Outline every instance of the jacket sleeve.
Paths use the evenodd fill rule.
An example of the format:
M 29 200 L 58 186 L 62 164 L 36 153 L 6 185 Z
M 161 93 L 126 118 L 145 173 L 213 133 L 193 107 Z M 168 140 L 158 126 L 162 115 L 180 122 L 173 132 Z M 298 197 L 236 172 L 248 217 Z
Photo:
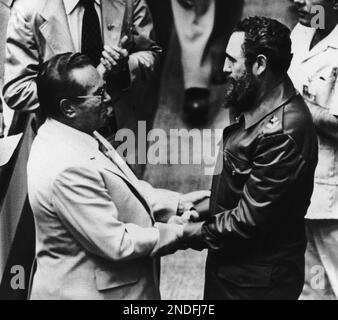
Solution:
M 252 171 L 243 189 L 243 194 L 236 208 L 221 213 L 210 218 L 205 223 L 194 224 L 188 225 L 185 230 L 184 236 L 189 246 L 198 249 L 208 248 L 216 250 L 222 248 L 225 243 L 229 244 L 233 242 L 247 240 L 249 241 L 265 230 L 278 223 L 284 217 L 276 215 L 280 210 L 276 210 L 284 201 L 286 192 L 290 192 L 290 188 L 293 184 L 303 173 L 306 163 L 298 147 L 292 137 L 284 134 L 278 134 L 269 136 L 262 137 L 259 143 L 254 156 Z
M 52 201 L 54 209 L 56 213 L 67 229 L 80 244 L 88 251 L 94 254 L 113 261 L 124 261 L 136 258 L 150 255 L 159 239 L 159 231 L 155 228 L 143 228 L 134 224 L 126 224 L 118 220 L 118 211 L 99 173 L 84 167 L 70 168 L 59 174 L 54 183 Z
M 166 223 L 173 216 L 177 214 L 178 207 L 180 200 L 181 195 L 180 193 L 164 189 L 153 188 L 149 183 L 144 181 L 140 181 L 140 186 L 144 193 L 144 195 L 151 206 L 154 214 L 155 220 L 158 222 Z
M 148 80 L 151 75 L 154 71 L 157 62 L 159 58 L 159 55 L 162 51 L 160 47 L 156 44 L 152 18 L 148 7 L 145 0 L 133 0 L 133 41 L 129 62 L 130 78 L 131 82 Z
M 29 14 L 24 15 L 14 3 L 9 20 L 7 32 L 6 53 L 5 71 L 4 78 L 3 96 L 6 103 L 9 107 L 16 110 L 33 111 L 38 108 L 37 90 L 35 81 L 39 66 L 39 55 L 36 42 L 33 35 L 31 18 Z

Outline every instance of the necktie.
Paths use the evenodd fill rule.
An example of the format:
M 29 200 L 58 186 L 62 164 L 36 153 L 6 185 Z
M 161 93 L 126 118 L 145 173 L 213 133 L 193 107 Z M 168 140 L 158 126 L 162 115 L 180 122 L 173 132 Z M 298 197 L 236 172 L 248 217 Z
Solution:
M 100 23 L 98 15 L 95 9 L 95 0 L 80 0 L 85 9 L 84 11 L 82 31 L 82 45 L 81 52 L 86 55 L 90 57 L 96 67 L 100 62 L 100 58 L 102 54 L 103 49 L 103 45 L 101 33 Z

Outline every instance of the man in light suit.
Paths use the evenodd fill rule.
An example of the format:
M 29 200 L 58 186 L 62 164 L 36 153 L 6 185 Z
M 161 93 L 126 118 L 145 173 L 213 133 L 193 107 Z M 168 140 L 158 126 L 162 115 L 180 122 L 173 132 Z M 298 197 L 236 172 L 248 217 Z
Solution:
M 174 224 L 155 223 L 155 220 L 165 222 L 176 215 L 178 209 L 193 205 L 198 201 L 208 196 L 208 192 L 199 192 L 183 195 L 171 191 L 155 189 L 145 182 L 138 180 L 126 164 L 106 140 L 95 131 L 103 127 L 113 114 L 113 103 L 105 88 L 105 83 L 87 57 L 80 54 L 67 53 L 54 57 L 43 65 L 37 79 L 37 91 L 41 107 L 47 116 L 47 120 L 40 128 L 32 147 L 28 165 L 28 183 L 29 197 L 36 223 L 37 243 L 36 249 L 37 269 L 33 281 L 31 299 L 159 299 L 158 270 L 156 270 L 156 261 L 152 257 L 175 245 L 182 235 L 182 227 Z
M 21 239 L 22 235 L 26 237 L 24 246 L 16 244 L 11 245 L 19 248 L 28 247 L 34 247 L 34 230 L 31 226 L 33 220 L 27 197 L 27 185 L 26 168 L 29 150 L 37 129 L 43 118 L 36 120 L 36 114 L 39 106 L 37 98 L 35 79 L 41 63 L 60 53 L 82 51 L 82 34 L 85 16 L 84 0 L 17 0 L 4 2 L 8 5 L 12 5 L 7 32 L 6 57 L 3 93 L 6 104 L 15 111 L 12 123 L 8 123 L 10 136 L 20 133 L 24 133 L 16 152 L 16 156 L 12 158 L 10 164 L 15 170 L 8 187 L 1 184 L 7 200 L 6 215 L 12 221 L 13 229 L 7 229 L 5 234 L 8 239 Z M 139 101 L 145 101 L 141 96 L 140 84 L 150 77 L 154 68 L 160 49 L 154 42 L 152 20 L 144 0 L 92 0 L 96 14 L 96 19 L 101 37 L 95 37 L 88 43 L 96 43 L 99 38 L 106 47 L 105 58 L 99 68 L 107 77 L 108 86 L 115 86 L 119 79 L 124 79 L 124 87 L 130 85 L 130 89 L 125 91 L 125 96 L 116 108 L 117 126 L 134 129 L 137 123 L 134 109 L 135 91 L 138 95 Z M 19 265 L 31 265 L 33 257 L 26 248 L 21 256 L 26 262 Z M 14 253 L 8 261 L 18 261 L 16 251 L 5 249 Z M 93 47 L 100 48 L 98 60 L 104 48 L 98 45 Z M 95 16 L 89 14 L 90 27 Z M 16 228 L 18 221 L 22 222 L 23 228 Z M 144 103 L 136 105 L 141 109 L 148 104 Z M 135 166 L 140 175 L 142 167 Z M 5 281 L 10 291 L 10 281 Z M 89 36 L 94 31 L 90 29 Z M 88 34 L 85 38 L 89 39 Z
M 109 79 L 108 86 L 112 83 L 123 83 L 125 89 L 137 81 L 142 82 L 147 80 L 153 72 L 158 56 L 161 50 L 156 44 L 154 40 L 152 20 L 147 6 L 144 0 L 37 0 L 30 1 L 17 0 L 13 6 L 7 32 L 7 36 L 4 95 L 4 99 L 10 108 L 19 111 L 35 111 L 38 107 L 35 80 L 40 64 L 57 54 L 68 52 L 81 52 L 90 56 L 98 66 L 98 70 Z M 131 114 L 131 110 L 126 110 L 126 105 L 116 111 L 120 128 L 124 125 Z M 86 21 L 86 11 L 89 2 L 92 7 L 88 11 L 89 17 Z M 97 29 L 93 28 L 96 21 Z M 103 50 L 102 60 L 99 59 Z M 86 25 L 89 20 L 90 26 Z

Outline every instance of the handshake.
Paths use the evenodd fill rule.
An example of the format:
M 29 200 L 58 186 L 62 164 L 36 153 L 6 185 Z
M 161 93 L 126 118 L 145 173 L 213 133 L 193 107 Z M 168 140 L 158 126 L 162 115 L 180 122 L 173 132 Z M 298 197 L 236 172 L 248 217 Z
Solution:
M 178 214 L 169 218 L 166 224 L 162 223 L 156 223 L 155 226 L 159 231 L 159 239 L 152 252 L 152 256 L 163 256 L 172 254 L 179 250 L 185 250 L 190 247 L 187 240 L 193 237 L 198 237 L 201 231 L 202 223 L 208 215 L 210 202 L 210 191 L 198 191 L 183 195 L 182 195 L 179 203 Z

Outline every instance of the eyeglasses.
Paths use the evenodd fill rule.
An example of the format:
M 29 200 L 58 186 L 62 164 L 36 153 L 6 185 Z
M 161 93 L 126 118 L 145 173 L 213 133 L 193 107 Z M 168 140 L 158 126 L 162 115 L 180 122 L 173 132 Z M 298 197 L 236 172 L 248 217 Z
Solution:
M 106 83 L 103 87 L 98 90 L 97 94 L 92 95 L 88 95 L 72 97 L 70 98 L 71 100 L 78 99 L 87 99 L 100 97 L 101 98 L 101 102 L 102 104 L 105 100 L 107 91 L 106 87 Z

